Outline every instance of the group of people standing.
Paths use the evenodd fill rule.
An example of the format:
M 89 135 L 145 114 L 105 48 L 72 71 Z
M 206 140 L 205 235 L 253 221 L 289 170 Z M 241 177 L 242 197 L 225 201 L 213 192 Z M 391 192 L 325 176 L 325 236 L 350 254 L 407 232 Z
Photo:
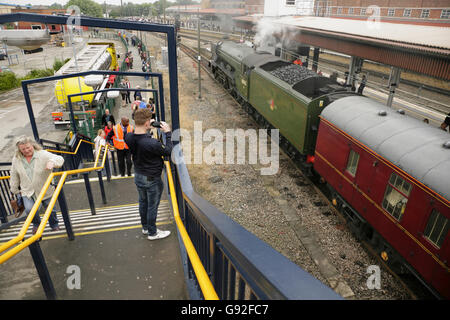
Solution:
M 132 117 L 136 126 L 131 125 L 129 118 L 125 116 L 121 117 L 120 123 L 116 123 L 115 119 L 108 108 L 102 118 L 102 127 L 94 140 L 96 157 L 102 146 L 107 144 L 112 145 L 117 153 L 119 172 L 122 177 L 133 175 L 131 171 L 133 164 L 135 173 L 134 180 L 138 193 L 142 232 L 150 240 L 162 239 L 170 235 L 170 231 L 164 231 L 157 229 L 156 224 L 157 212 L 163 189 L 161 175 L 163 168 L 163 156 L 170 156 L 172 150 L 171 133 L 170 126 L 164 122 L 160 122 L 161 131 L 166 134 L 166 145 L 151 136 L 151 124 L 155 119 L 155 106 L 154 99 L 150 98 L 146 103 L 137 85 L 132 106 Z M 22 136 L 16 141 L 16 152 L 12 161 L 10 191 L 23 201 L 26 214 L 30 213 L 38 196 L 53 168 L 61 168 L 65 158 L 45 150 L 32 137 Z M 49 219 L 49 223 L 52 231 L 59 231 L 59 222 L 53 208 Z M 50 186 L 42 201 L 42 205 L 47 209 L 55 187 Z M 32 221 L 33 225 L 33 235 L 37 232 L 40 222 L 39 213 L 36 213 Z M 142 44 L 139 42 L 139 52 L 143 61 L 143 69 L 148 67 L 146 54 L 142 50 Z M 130 91 L 121 91 L 122 97 L 126 104 L 131 103 Z M 132 68 L 133 60 L 129 51 L 126 58 L 127 67 Z M 128 79 L 124 78 L 121 83 L 121 87 L 130 89 L 131 85 Z M 132 43 L 137 44 L 136 40 L 132 38 Z
M 135 113 L 135 127 L 130 124 L 128 117 L 122 117 L 120 123 L 115 124 L 114 116 L 107 110 L 102 119 L 105 129 L 100 129 L 95 140 L 96 152 L 99 152 L 101 146 L 111 141 L 117 151 L 120 173 L 124 176 L 126 163 L 127 174 L 131 176 L 132 161 L 135 169 L 134 181 L 138 191 L 139 207 L 143 234 L 150 240 L 162 239 L 170 235 L 170 231 L 159 230 L 156 226 L 157 213 L 163 189 L 163 184 L 161 177 L 164 164 L 162 156 L 170 156 L 172 150 L 171 133 L 170 126 L 164 122 L 160 122 L 161 131 L 166 134 L 166 145 L 149 135 L 151 125 L 154 120 L 152 111 L 148 108 L 139 108 Z M 11 192 L 19 197 L 23 202 L 26 214 L 30 213 L 40 192 L 53 169 L 62 167 L 64 163 L 64 158 L 60 156 L 45 150 L 31 137 L 23 136 L 16 141 L 16 152 L 12 161 L 10 188 Z M 54 208 L 48 220 L 52 231 L 59 231 L 59 222 Z M 42 205 L 47 209 L 55 187 L 51 185 L 43 198 Z M 37 211 L 33 218 L 33 234 L 36 233 L 41 222 L 39 214 Z
M 146 52 L 144 51 L 142 47 L 142 43 L 139 43 L 138 45 L 138 49 L 139 55 L 141 59 L 142 65 L 142 72 L 151 72 L 151 67 L 149 57 L 148 57 Z M 149 80 L 149 76 L 146 76 L 145 79 L 148 80 Z

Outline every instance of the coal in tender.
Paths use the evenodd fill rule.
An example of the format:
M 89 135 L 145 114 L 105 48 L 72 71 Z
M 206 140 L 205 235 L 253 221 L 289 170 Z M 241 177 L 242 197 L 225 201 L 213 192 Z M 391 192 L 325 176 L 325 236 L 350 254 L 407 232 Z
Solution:
M 314 77 L 318 77 L 318 74 L 306 68 L 293 64 L 291 65 L 287 65 L 276 69 L 269 72 L 274 76 L 278 78 L 283 81 L 287 82 L 288 84 L 293 85 L 307 78 Z

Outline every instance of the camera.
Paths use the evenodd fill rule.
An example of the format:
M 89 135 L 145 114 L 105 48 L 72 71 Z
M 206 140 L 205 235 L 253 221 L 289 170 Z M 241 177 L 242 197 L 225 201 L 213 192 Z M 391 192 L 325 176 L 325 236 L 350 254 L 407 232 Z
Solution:
M 155 121 L 151 123 L 151 126 L 158 128 L 161 128 L 161 123 L 159 121 Z

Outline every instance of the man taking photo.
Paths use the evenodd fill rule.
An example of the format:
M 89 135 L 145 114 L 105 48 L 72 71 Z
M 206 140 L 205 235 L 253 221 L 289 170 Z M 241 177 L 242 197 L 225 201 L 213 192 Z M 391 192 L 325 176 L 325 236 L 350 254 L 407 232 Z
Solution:
M 135 182 L 139 196 L 139 210 L 143 229 L 142 230 L 143 234 L 148 235 L 148 240 L 153 240 L 162 239 L 170 235 L 170 231 L 163 231 L 156 228 L 157 213 L 163 189 L 163 183 L 161 177 L 164 164 L 162 156 L 170 156 L 173 147 L 171 139 L 171 130 L 169 125 L 165 122 L 161 122 L 161 128 L 162 132 L 166 133 L 166 145 L 151 137 L 148 131 L 151 127 L 152 119 L 152 113 L 150 109 L 137 109 L 134 116 L 135 126 L 135 132 L 127 133 L 125 137 L 125 141 L 131 152 L 135 169 Z

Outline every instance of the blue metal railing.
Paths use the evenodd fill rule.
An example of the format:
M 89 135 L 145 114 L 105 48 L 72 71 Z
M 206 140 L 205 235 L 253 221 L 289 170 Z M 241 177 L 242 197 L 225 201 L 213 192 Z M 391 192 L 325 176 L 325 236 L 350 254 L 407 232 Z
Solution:
M 180 214 L 191 239 L 220 299 L 233 300 L 274 299 L 294 299 L 298 300 L 311 299 L 342 299 L 335 292 L 248 231 L 195 192 L 192 186 L 188 171 L 183 161 L 181 152 L 174 152 L 172 157 L 177 164 L 171 167 L 177 189 L 178 206 L 180 210 Z M 189 293 L 192 299 L 202 298 L 190 262 L 185 258 L 185 275 Z M 180 240 L 183 256 L 183 245 Z
M 93 152 L 93 148 L 92 144 L 86 143 L 81 142 L 78 152 L 74 153 L 76 150 L 81 140 L 90 142 L 91 139 L 77 132 L 72 138 L 68 144 L 51 141 L 43 139 L 40 139 L 40 142 L 44 149 L 49 150 L 54 150 L 61 151 L 61 153 L 57 153 L 65 159 L 63 167 L 59 170 L 63 171 L 79 169 L 84 161 L 94 161 Z
M 9 179 L 2 179 L 0 182 L 0 222 L 3 224 L 8 222 L 8 217 L 14 214 L 13 210 L 11 206 L 10 201 L 16 197 L 10 192 L 10 188 Z M 10 176 L 10 170 L 12 163 L 10 162 L 2 162 L 0 165 L 0 177 Z

